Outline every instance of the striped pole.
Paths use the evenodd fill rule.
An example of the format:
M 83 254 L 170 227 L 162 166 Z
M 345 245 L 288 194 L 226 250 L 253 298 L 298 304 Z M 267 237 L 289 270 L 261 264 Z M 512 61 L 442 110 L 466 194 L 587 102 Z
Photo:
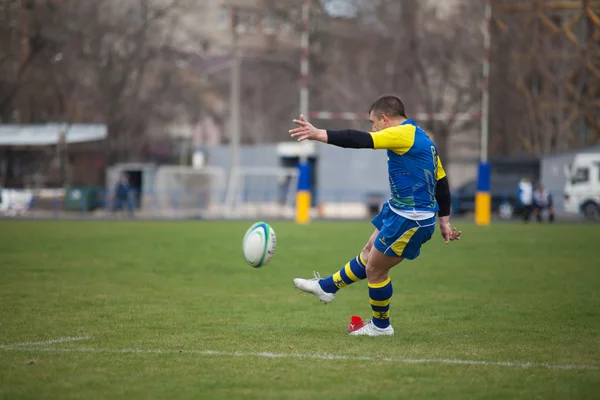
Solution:
M 300 114 L 308 118 L 309 114 L 309 58 L 310 53 L 309 40 L 310 4 L 310 0 L 303 0 L 302 13 L 301 55 L 300 97 Z M 296 222 L 302 224 L 306 224 L 310 223 L 310 212 L 312 203 L 311 180 L 311 166 L 308 160 L 306 153 L 302 152 L 299 161 L 299 175 L 297 192 L 296 197 Z
M 475 221 L 477 225 L 489 225 L 491 221 L 491 198 L 490 189 L 491 169 L 488 160 L 489 117 L 489 86 L 490 60 L 491 34 L 492 0 L 486 0 L 485 7 L 485 17 L 483 33 L 484 39 L 484 50 L 482 80 L 482 105 L 480 162 L 479 165 L 477 191 L 475 197 Z
M 311 165 L 307 162 L 300 162 L 299 167 L 299 174 L 296 201 L 296 223 L 301 224 L 306 224 L 310 223 L 311 197 Z

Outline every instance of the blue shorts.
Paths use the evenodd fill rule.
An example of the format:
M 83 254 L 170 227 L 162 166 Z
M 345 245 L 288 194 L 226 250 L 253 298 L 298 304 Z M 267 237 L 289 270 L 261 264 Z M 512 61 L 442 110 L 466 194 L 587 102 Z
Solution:
M 418 221 L 411 220 L 403 217 L 394 212 L 390 207 L 388 203 L 385 203 L 380 213 L 372 219 L 372 224 L 380 231 L 375 241 L 373 246 L 386 255 L 391 256 L 397 256 L 412 260 L 420 256 L 420 247 L 431 238 L 435 230 L 436 220 L 435 216 L 429 219 Z

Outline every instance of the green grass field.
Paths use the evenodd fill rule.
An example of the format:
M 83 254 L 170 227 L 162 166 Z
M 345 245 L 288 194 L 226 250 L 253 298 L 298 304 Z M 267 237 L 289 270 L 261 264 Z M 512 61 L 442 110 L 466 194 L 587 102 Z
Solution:
M 257 399 L 427 399 L 431 398 L 484 399 L 571 399 L 600 398 L 600 226 L 568 224 L 544 225 L 496 224 L 485 229 L 460 221 L 464 239 L 447 247 L 438 236 L 424 247 L 421 258 L 393 269 L 392 321 L 397 336 L 384 338 L 350 337 L 345 333 L 351 314 L 370 315 L 366 283 L 358 283 L 341 291 L 334 302 L 327 306 L 294 290 L 291 278 L 312 276 L 313 269 L 326 277 L 356 255 L 371 232 L 370 223 L 317 223 L 301 227 L 288 222 L 272 223 L 278 235 L 278 246 L 271 264 L 259 270 L 246 266 L 241 256 L 241 239 L 250 222 L 52 222 L 0 221 L 0 399 L 200 399 L 252 398 Z

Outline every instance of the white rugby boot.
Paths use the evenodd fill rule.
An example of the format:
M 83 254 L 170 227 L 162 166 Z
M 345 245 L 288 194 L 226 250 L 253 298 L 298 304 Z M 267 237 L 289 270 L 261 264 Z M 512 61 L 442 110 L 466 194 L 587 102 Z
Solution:
M 349 333 L 349 335 L 358 336 L 394 336 L 394 330 L 391 325 L 383 329 L 376 326 L 369 320 L 363 327 L 359 329 Z
M 293 281 L 294 286 L 299 290 L 304 293 L 311 294 L 315 295 L 321 302 L 327 304 L 333 301 L 335 297 L 335 293 L 328 293 L 323 290 L 319 284 L 321 278 L 319 272 L 313 272 L 314 278 L 310 279 L 294 278 Z

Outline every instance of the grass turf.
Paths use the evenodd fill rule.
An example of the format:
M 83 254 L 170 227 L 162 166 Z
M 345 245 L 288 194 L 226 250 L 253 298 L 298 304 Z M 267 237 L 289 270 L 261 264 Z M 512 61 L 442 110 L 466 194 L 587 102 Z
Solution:
M 600 388 L 600 226 L 571 224 L 543 225 L 497 224 L 484 228 L 461 222 L 464 239 L 446 247 L 437 233 L 416 261 L 406 262 L 393 270 L 392 320 L 397 336 L 382 338 L 349 337 L 345 332 L 351 314 L 370 315 L 366 284 L 358 283 L 342 290 L 332 304 L 325 306 L 312 297 L 297 293 L 290 282 L 293 277 L 332 273 L 357 254 L 372 230 L 368 223 L 316 223 L 304 227 L 285 222 L 274 223 L 279 245 L 271 264 L 258 270 L 247 267 L 241 257 L 241 239 L 249 222 L 50 222 L 0 221 L 0 346 L 0 399 L 233 398 L 279 399 L 456 398 L 597 398 Z M 63 337 L 89 337 L 86 341 L 21 346 L 20 342 L 42 342 Z M 440 363 L 438 359 L 520 363 L 516 365 Z M 351 357 L 337 360 L 298 357 L 302 355 L 327 355 Z M 572 369 L 555 369 L 521 363 L 546 363 Z M 292 355 L 278 358 L 255 355 L 263 352 Z M 402 360 L 431 360 L 419 364 Z

